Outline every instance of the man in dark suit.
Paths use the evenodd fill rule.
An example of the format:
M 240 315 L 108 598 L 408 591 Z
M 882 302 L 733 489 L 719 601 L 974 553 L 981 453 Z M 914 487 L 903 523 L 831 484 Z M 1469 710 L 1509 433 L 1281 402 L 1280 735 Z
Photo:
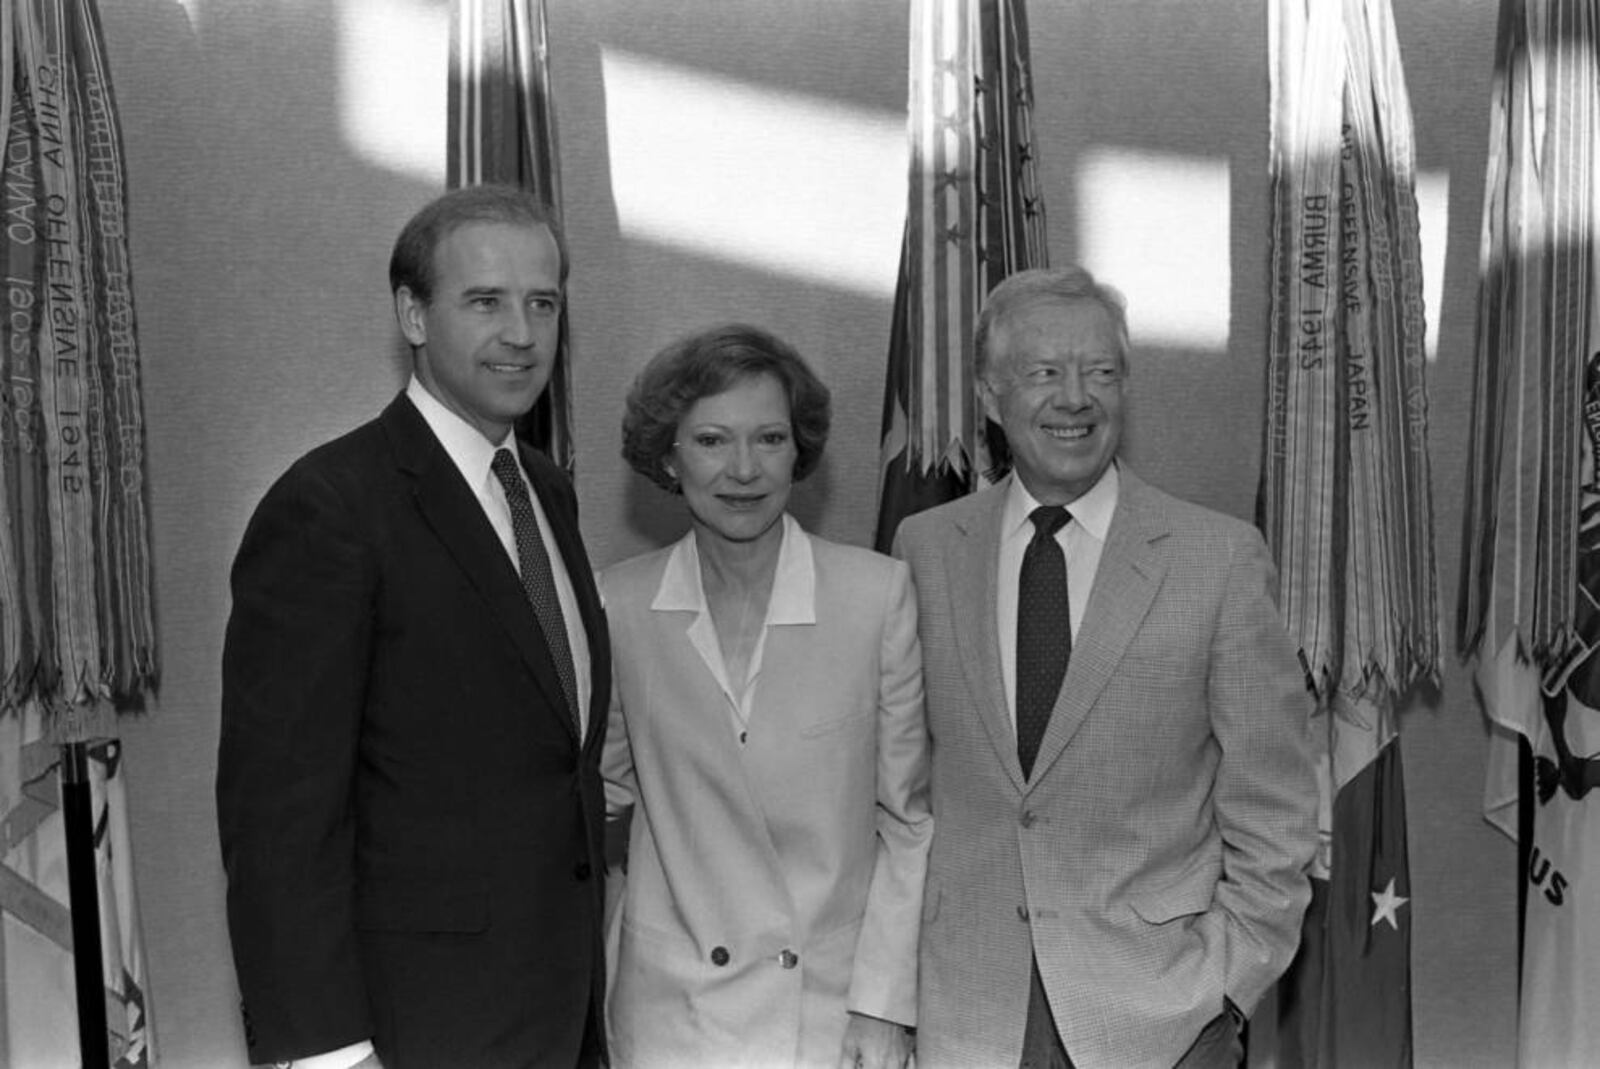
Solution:
M 567 263 L 561 233 L 535 199 L 515 190 L 478 186 L 444 195 L 415 215 L 398 238 L 389 267 L 397 317 L 414 356 L 411 383 L 376 419 L 303 457 L 271 488 L 250 522 L 232 571 L 233 609 L 226 636 L 217 795 L 232 941 L 251 1059 L 320 1066 L 565 1066 L 603 1063 L 602 788 L 597 768 L 611 676 L 606 628 L 579 533 L 572 485 L 543 455 L 517 444 L 511 429 L 545 389 L 557 350 Z

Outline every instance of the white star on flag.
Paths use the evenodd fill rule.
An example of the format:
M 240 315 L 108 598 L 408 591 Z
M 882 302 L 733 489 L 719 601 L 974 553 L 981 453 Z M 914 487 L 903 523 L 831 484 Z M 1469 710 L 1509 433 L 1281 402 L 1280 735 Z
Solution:
M 1381 921 L 1386 920 L 1394 930 L 1398 931 L 1397 911 L 1399 907 L 1408 902 L 1409 898 L 1397 895 L 1395 891 L 1395 881 L 1392 877 L 1383 891 L 1370 893 L 1375 908 L 1369 925 L 1375 926 Z

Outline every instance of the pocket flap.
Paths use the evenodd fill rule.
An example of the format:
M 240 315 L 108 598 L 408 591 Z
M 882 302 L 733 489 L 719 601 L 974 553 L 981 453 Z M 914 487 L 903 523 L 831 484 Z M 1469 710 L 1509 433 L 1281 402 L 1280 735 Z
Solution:
M 1130 897 L 1129 905 L 1136 914 L 1149 923 L 1160 924 L 1183 917 L 1209 912 L 1214 900 L 1216 885 L 1220 876 L 1220 862 L 1202 858 L 1198 863 L 1190 865 L 1181 875 L 1165 886 L 1139 892 Z

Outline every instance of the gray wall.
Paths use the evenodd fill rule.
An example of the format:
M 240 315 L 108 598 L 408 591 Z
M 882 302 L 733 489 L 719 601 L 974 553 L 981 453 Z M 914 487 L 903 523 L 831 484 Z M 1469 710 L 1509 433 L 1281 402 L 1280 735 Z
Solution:
M 211 798 L 227 568 L 250 509 L 269 483 L 298 453 L 374 414 L 404 381 L 383 273 L 392 234 L 442 177 L 442 138 L 433 175 L 376 164 L 347 134 L 350 44 L 423 57 L 387 105 L 419 94 L 418 131 L 441 122 L 447 4 L 436 0 L 192 0 L 99 0 L 127 139 L 135 278 L 142 343 L 164 684 L 150 715 L 126 724 L 132 821 L 158 1039 L 168 1067 L 243 1065 Z M 733 81 L 843 119 L 900 123 L 905 95 L 905 6 L 884 0 L 548 0 L 573 263 L 572 294 L 582 520 L 597 565 L 655 544 L 682 528 L 679 508 L 624 471 L 615 451 L 622 386 L 659 345 L 691 327 L 731 317 L 762 322 L 797 343 L 836 389 L 836 428 L 825 469 L 802 490 L 797 510 L 821 534 L 854 543 L 870 540 L 890 279 L 875 288 L 803 272 L 762 269 L 672 240 L 624 233 L 612 185 L 603 56 L 626 54 Z M 1217 0 L 1203 5 L 1151 0 L 1037 0 L 1031 5 L 1038 133 L 1053 262 L 1088 256 L 1080 163 L 1110 149 L 1225 162 L 1228 177 L 1223 253 L 1191 266 L 1195 286 L 1229 275 L 1226 349 L 1167 342 L 1140 347 L 1129 455 L 1149 479 L 1225 511 L 1250 516 L 1259 456 L 1268 220 L 1266 6 L 1259 0 Z M 1515 853 L 1478 816 L 1486 738 L 1466 672 L 1451 662 L 1438 693 L 1405 712 L 1413 888 L 1417 1064 L 1491 1067 L 1513 1060 Z M 1469 398 L 1475 269 L 1495 14 L 1489 0 L 1395 0 L 1423 170 L 1449 174 L 1449 220 L 1437 360 L 1431 368 L 1431 428 L 1445 621 L 1453 619 Z M 1123 254 L 1169 260 L 1184 235 L 1139 233 Z M 864 186 L 900 180 L 867 152 L 839 164 Z M 827 236 L 845 254 L 893 263 L 897 219 L 884 249 Z M 377 9 L 395 12 L 387 29 L 361 30 Z M 733 138 L 719 163 L 737 171 L 742 146 Z M 689 210 L 696 190 L 668 189 Z

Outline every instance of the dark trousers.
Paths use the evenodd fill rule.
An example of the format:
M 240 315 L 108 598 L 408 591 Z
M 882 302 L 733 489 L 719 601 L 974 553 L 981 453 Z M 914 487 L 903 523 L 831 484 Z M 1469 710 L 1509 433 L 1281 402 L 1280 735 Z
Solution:
M 1036 960 L 1033 965 L 1020 1069 L 1073 1069 L 1073 1063 L 1062 1042 L 1049 1005 Z M 1235 1069 L 1242 1064 L 1244 1055 L 1240 1023 L 1230 1005 L 1220 1015 L 1210 1021 L 1178 1062 L 1175 1069 Z
M 592 1004 L 586 1018 L 585 1030 L 576 1069 L 604 1069 L 610 1064 L 600 1023 L 601 1015 Z

